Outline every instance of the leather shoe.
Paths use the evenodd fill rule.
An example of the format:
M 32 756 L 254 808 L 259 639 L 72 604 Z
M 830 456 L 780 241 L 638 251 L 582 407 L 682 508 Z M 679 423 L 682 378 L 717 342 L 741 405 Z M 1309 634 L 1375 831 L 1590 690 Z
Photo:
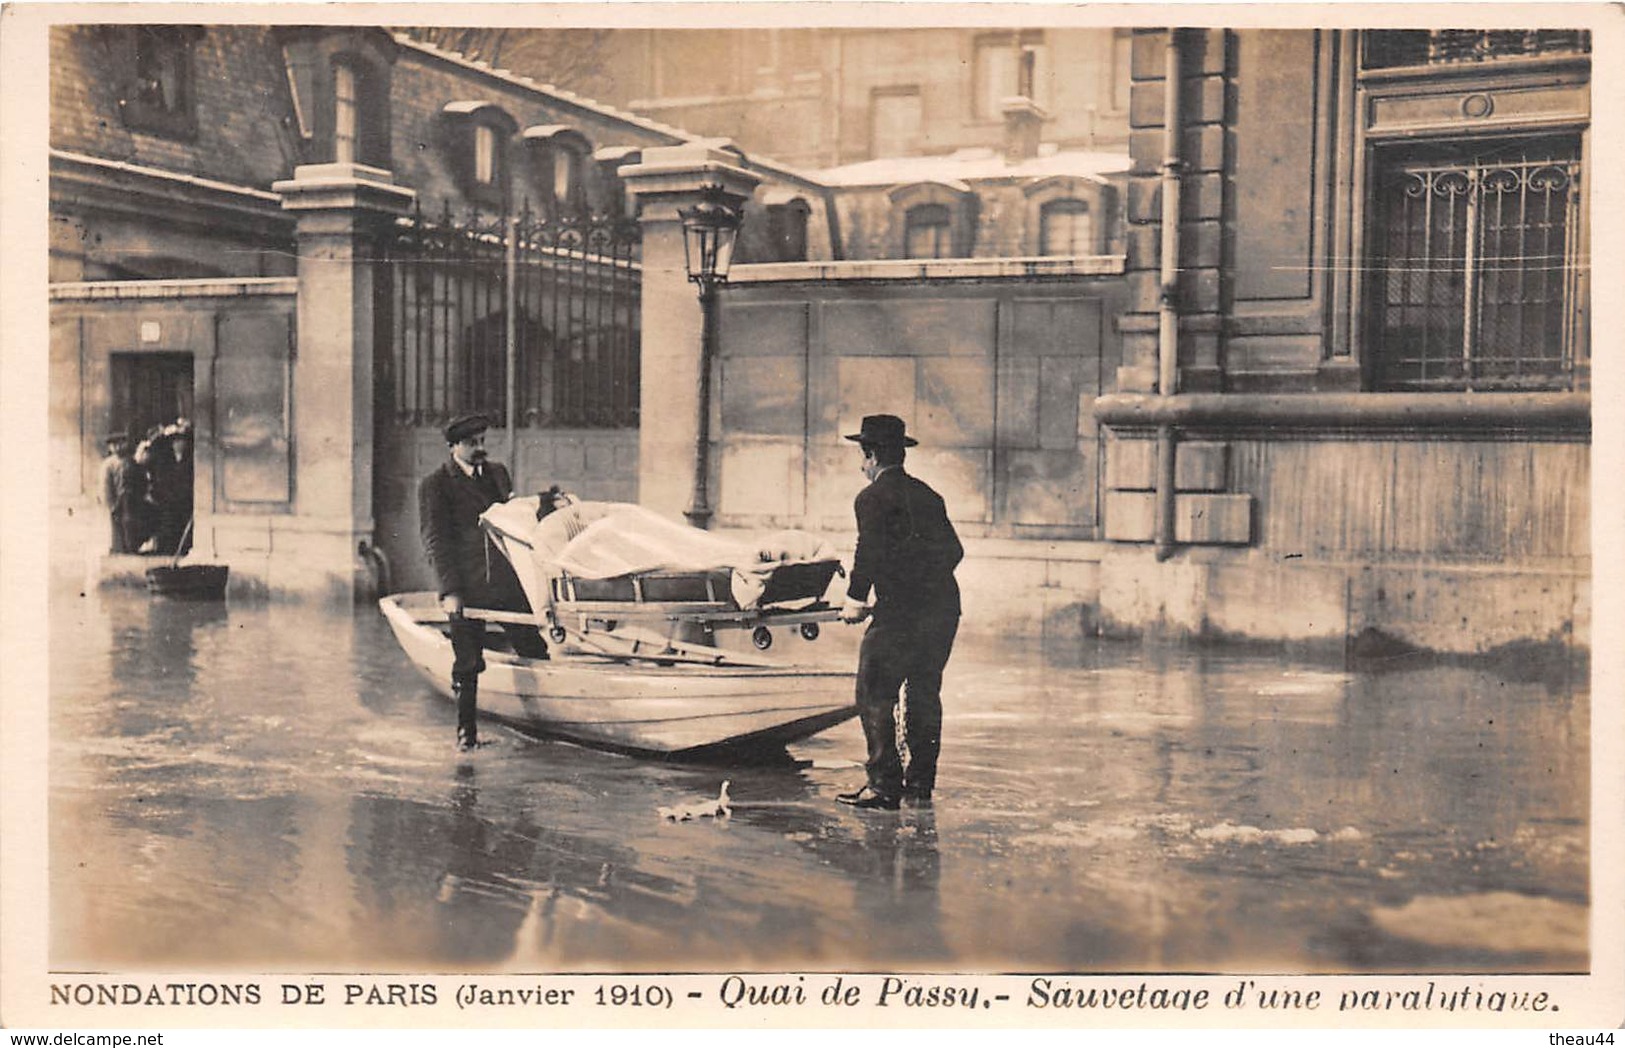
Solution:
M 837 794 L 836 802 L 860 809 L 872 809 L 897 810 L 901 804 L 898 797 L 881 794 L 866 785 L 854 792 Z
M 913 808 L 929 808 L 933 807 L 932 793 L 928 790 L 905 790 L 902 797 L 904 803 Z

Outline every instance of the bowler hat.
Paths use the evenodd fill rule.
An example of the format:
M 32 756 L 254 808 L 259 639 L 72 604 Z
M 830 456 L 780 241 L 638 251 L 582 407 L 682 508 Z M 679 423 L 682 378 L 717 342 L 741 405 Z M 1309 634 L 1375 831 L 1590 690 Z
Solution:
M 445 441 L 449 444 L 456 443 L 467 438 L 486 431 L 490 428 L 490 421 L 487 416 L 481 413 L 470 413 L 453 418 L 444 428 Z
M 845 435 L 845 439 L 858 442 L 865 445 L 894 446 L 913 447 L 919 442 L 905 434 L 905 422 L 897 416 L 883 414 L 866 416 L 862 420 L 860 432 L 856 434 Z

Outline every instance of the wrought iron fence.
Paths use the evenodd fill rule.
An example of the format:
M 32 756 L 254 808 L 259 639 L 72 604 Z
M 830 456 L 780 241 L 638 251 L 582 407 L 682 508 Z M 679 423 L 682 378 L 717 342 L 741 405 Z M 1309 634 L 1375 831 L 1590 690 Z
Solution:
M 1366 69 L 1378 69 L 1474 62 L 1505 58 L 1590 53 L 1590 33 L 1584 30 L 1566 29 L 1436 29 L 1432 30 L 1368 30 L 1363 35 L 1364 47 L 1363 64 Z
M 520 427 L 631 427 L 638 422 L 641 269 L 639 227 L 635 221 L 613 216 L 568 216 L 550 219 L 526 207 L 516 215 L 471 213 L 457 219 L 447 205 L 435 219 L 419 210 L 399 221 L 386 243 L 381 294 L 388 302 L 390 352 L 387 356 L 397 421 L 409 425 L 436 425 L 464 411 L 483 410 L 501 427 L 511 418 Z
M 1583 312 L 1586 282 L 1580 219 L 1580 164 L 1571 152 L 1451 163 L 1418 159 L 1388 166 L 1378 189 L 1378 386 L 1387 389 L 1569 389 L 1585 383 Z

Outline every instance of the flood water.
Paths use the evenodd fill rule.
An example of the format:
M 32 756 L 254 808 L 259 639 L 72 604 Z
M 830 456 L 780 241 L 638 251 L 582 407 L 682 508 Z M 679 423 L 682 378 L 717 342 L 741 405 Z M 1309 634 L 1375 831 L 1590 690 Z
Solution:
M 832 799 L 861 781 L 862 733 L 853 721 L 795 747 L 781 766 L 715 767 L 641 761 L 487 729 L 494 744 L 467 759 L 453 752 L 453 709 L 412 672 L 379 615 L 279 605 L 196 605 L 113 590 L 53 596 L 50 673 L 51 966 L 59 970 L 132 969 L 626 971 L 804 970 L 1027 971 L 1575 971 L 1587 968 L 1589 700 L 1583 670 L 1519 681 L 1482 669 L 1409 661 L 1358 673 L 1255 655 L 1171 652 L 1101 642 L 1048 653 L 963 637 L 947 673 L 943 754 L 935 809 L 854 813 Z M 711 798 L 730 779 L 731 818 L 668 822 L 657 809 Z M 792 652 L 850 666 L 857 632 L 834 626 Z

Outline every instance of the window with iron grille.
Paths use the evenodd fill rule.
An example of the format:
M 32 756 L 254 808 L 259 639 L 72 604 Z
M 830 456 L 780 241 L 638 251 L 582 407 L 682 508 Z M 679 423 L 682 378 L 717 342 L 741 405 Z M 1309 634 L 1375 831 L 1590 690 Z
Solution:
M 1581 168 L 1578 139 L 1564 137 L 1441 144 L 1377 154 L 1373 194 L 1372 324 L 1374 387 L 1384 390 L 1566 390 L 1585 387 L 1587 379 L 1584 324 L 1586 268 L 1581 231 Z
M 1362 66 L 1367 69 L 1387 69 L 1399 67 L 1457 64 L 1515 57 L 1585 54 L 1591 52 L 1589 31 L 1569 29 L 1436 29 L 1432 30 L 1371 30 L 1363 33 Z

